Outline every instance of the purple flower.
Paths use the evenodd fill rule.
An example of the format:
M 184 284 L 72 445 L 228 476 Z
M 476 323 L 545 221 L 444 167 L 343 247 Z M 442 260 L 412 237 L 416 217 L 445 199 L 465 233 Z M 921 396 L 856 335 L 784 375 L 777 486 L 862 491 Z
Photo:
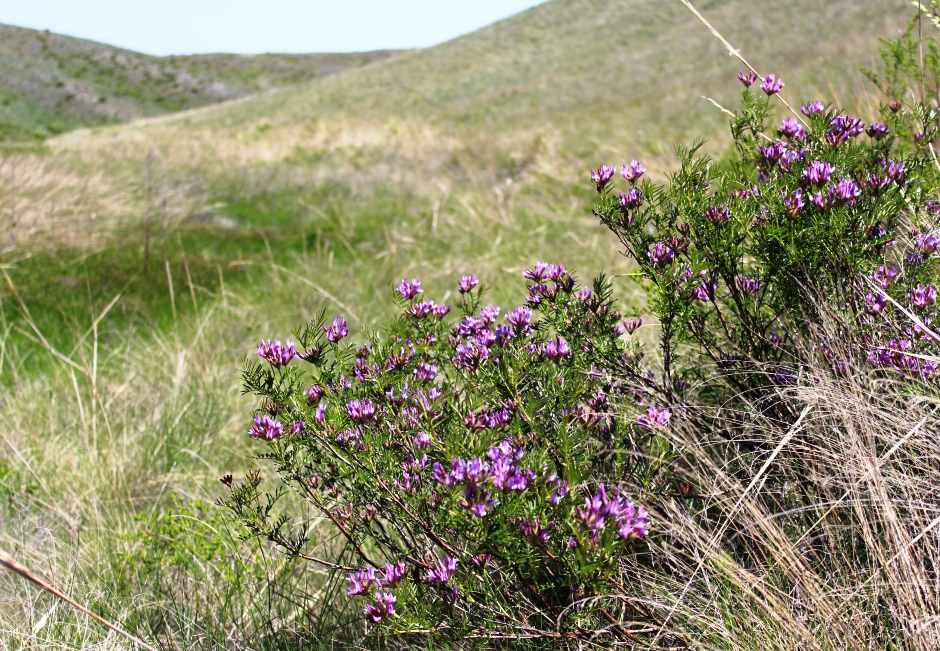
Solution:
M 642 205 L 644 198 L 643 194 L 634 186 L 630 186 L 626 193 L 622 192 L 618 192 L 618 197 L 620 208 L 624 211 L 628 211 L 636 208 Z
M 296 355 L 294 347 L 291 341 L 287 340 L 286 345 L 282 345 L 278 338 L 273 341 L 263 341 L 258 345 L 257 350 L 260 357 L 261 357 L 277 368 L 287 365 Z
M 869 292 L 865 297 L 865 311 L 871 314 L 877 314 L 881 312 L 887 304 L 887 297 L 881 293 L 874 294 Z
M 432 315 L 439 319 L 442 319 L 451 311 L 451 306 L 442 304 L 437 306 L 432 309 Z
M 923 257 L 927 257 L 934 253 L 940 243 L 940 239 L 936 234 L 930 233 L 924 233 L 919 235 L 915 243 L 915 248 Z
M 437 371 L 437 367 L 426 362 L 422 361 L 417 364 L 414 373 L 417 380 L 422 381 L 427 381 L 432 380 L 435 378 Z
M 463 499 L 459 500 L 459 504 L 476 516 L 482 518 L 486 516 L 489 510 L 493 508 L 499 501 L 491 500 L 491 493 L 482 489 L 477 483 L 471 483 L 466 486 Z
M 301 421 L 294 421 L 291 426 L 291 433 L 296 435 L 302 433 L 306 425 Z
M 761 146 L 760 149 L 761 154 L 769 163 L 774 163 L 779 160 L 782 155 L 786 151 L 786 147 L 781 143 L 774 143 L 767 146 Z
M 760 290 L 760 281 L 749 278 L 740 276 L 735 278 L 735 284 L 738 290 L 745 293 L 755 294 Z
M 811 161 L 804 172 L 804 178 L 812 184 L 819 186 L 823 185 L 829 182 L 833 171 L 833 166 L 827 162 L 819 160 Z
M 347 594 L 350 596 L 357 596 L 365 594 L 369 591 L 372 585 L 379 583 L 378 579 L 373 568 L 360 569 L 355 573 L 349 573 L 347 577 L 348 581 Z
M 419 319 L 423 319 L 435 314 L 438 307 L 433 301 L 428 300 L 424 300 L 412 304 L 404 313 Z
M 778 93 L 785 85 L 782 80 L 778 80 L 774 74 L 769 74 L 764 79 L 761 85 L 761 90 L 768 95 L 773 95 Z
M 317 408 L 315 414 L 315 418 L 316 422 L 320 424 L 324 424 L 326 420 L 326 412 L 328 403 L 322 401 Z
M 905 161 L 883 160 L 881 164 L 885 172 L 886 176 L 896 183 L 901 183 L 907 178 L 907 174 L 905 171 Z
M 347 402 L 347 410 L 348 414 L 353 421 L 359 423 L 365 422 L 371 420 L 375 413 L 375 408 L 372 402 L 368 399 L 354 399 Z
M 650 405 L 646 413 L 639 416 L 636 422 L 641 426 L 652 429 L 666 426 L 671 418 L 671 411 L 667 408 L 657 409 L 654 405 Z
M 405 299 L 408 300 L 412 299 L 420 293 L 422 293 L 421 285 L 419 279 L 410 279 L 404 278 L 397 288 L 398 293 Z
M 396 602 L 396 598 L 394 594 L 389 592 L 380 592 L 376 594 L 376 604 L 366 604 L 365 609 L 366 615 L 370 617 L 375 624 L 389 617 L 395 615 L 394 606 Z
M 458 284 L 459 291 L 462 293 L 469 293 L 473 289 L 479 284 L 479 280 L 475 276 L 471 275 L 464 275 L 461 279 Z
M 829 186 L 829 200 L 831 204 L 834 200 L 841 203 L 847 203 L 854 206 L 855 200 L 861 195 L 861 191 L 858 185 L 850 179 L 843 178 L 835 185 Z
M 804 115 L 809 116 L 822 112 L 824 108 L 823 104 L 819 101 L 815 101 L 809 104 L 801 104 L 801 111 Z
M 605 187 L 616 172 L 615 168 L 607 165 L 602 165 L 597 169 L 591 169 L 591 179 L 595 186 L 598 192 L 602 192 Z
M 883 289 L 887 289 L 891 283 L 898 275 L 898 271 L 894 266 L 889 267 L 886 265 L 882 265 L 873 273 L 872 280 L 879 284 Z
M 669 245 L 662 241 L 655 243 L 653 248 L 648 254 L 651 262 L 657 266 L 665 266 L 671 263 L 675 257 L 675 252 Z
M 332 324 L 329 328 L 325 324 L 322 326 L 326 334 L 327 340 L 332 343 L 336 343 L 348 336 L 348 329 L 346 319 L 343 317 L 338 317 L 333 320 Z
M 889 127 L 883 123 L 872 122 L 867 129 L 867 134 L 876 141 L 880 140 L 889 133 Z
M 567 342 L 563 337 L 559 336 L 553 341 L 548 341 L 543 348 L 543 352 L 548 359 L 555 360 L 568 356 L 571 353 Z
M 634 319 L 624 320 L 622 323 L 624 331 L 631 335 L 636 331 L 642 326 L 642 319 L 638 318 Z
M 644 167 L 635 159 L 628 165 L 624 164 L 623 166 L 622 175 L 625 179 L 632 183 L 638 180 L 646 171 Z
M 401 480 L 395 479 L 395 487 L 404 494 L 412 494 L 416 491 L 417 487 L 412 481 L 411 473 L 404 472 Z M 417 476 L 415 476 L 415 480 L 417 480 Z
M 511 326 L 516 335 L 523 335 L 528 334 L 531 330 L 530 322 L 531 322 L 532 311 L 528 307 L 520 306 L 507 315 L 506 319 Z
M 448 582 L 456 571 L 456 560 L 448 556 L 442 562 L 439 558 L 437 561 L 437 569 L 429 570 L 427 575 L 429 580 L 437 582 L 446 583 Z
M 323 398 L 324 392 L 320 385 L 314 385 L 308 389 L 305 393 L 308 403 L 308 404 L 312 405 L 317 403 Z
M 387 563 L 385 571 L 382 574 L 382 580 L 381 578 L 382 587 L 388 588 L 393 587 L 403 579 L 407 572 L 407 566 L 404 562 L 400 562 L 396 564 Z
M 751 71 L 748 72 L 740 71 L 737 75 L 738 78 L 745 87 L 749 87 L 757 81 L 759 77 L 755 72 Z
M 711 206 L 706 209 L 705 214 L 706 218 L 713 223 L 726 223 L 730 218 L 730 212 L 728 207 L 725 203 L 718 206 Z
M 526 279 L 538 282 L 546 278 L 546 274 L 549 266 L 546 262 L 539 261 L 530 269 L 526 269 L 522 276 Z
M 432 445 L 432 441 L 428 433 L 422 430 L 412 439 L 414 443 L 417 448 L 423 448 L 428 447 Z
M 797 120 L 793 118 L 785 118 L 782 122 L 781 126 L 778 130 L 778 135 L 794 140 L 803 140 L 805 137 L 805 131 Z
M 802 195 L 802 189 L 797 189 L 795 192 L 784 200 L 784 206 L 790 216 L 794 216 L 800 212 L 805 205 Z
M 810 203 L 818 209 L 822 210 L 826 205 L 825 199 L 823 197 L 821 192 L 818 192 L 810 197 Z
M 283 425 L 268 415 L 260 415 L 255 417 L 254 422 L 249 431 L 250 435 L 254 437 L 270 441 L 282 435 L 283 433 Z
M 933 285 L 919 285 L 910 291 L 911 300 L 915 307 L 922 308 L 926 307 L 934 303 L 937 295 L 937 291 Z
M 625 508 L 624 508 L 618 521 L 618 532 L 623 539 L 628 540 L 646 537 L 648 533 L 649 518 L 644 506 L 636 507 L 628 498 Z
M 717 289 L 717 284 L 713 282 L 707 282 L 693 288 L 691 295 L 692 298 L 705 302 L 711 301 Z

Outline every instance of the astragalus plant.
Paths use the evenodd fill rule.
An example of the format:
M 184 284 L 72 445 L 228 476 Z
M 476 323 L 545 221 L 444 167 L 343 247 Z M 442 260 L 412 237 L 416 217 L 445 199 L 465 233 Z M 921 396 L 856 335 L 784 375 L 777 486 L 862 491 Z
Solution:
M 783 80 L 742 71 L 743 106 L 730 125 L 737 151 L 719 164 L 691 149 L 679 149 L 680 168 L 663 183 L 648 180 L 641 162 L 590 170 L 599 198 L 593 213 L 618 237 L 644 285 L 659 346 L 646 352 L 637 335 L 641 318 L 623 319 L 612 304 L 610 283 L 602 278 L 584 287 L 560 264 L 537 263 L 523 273 L 529 292 L 507 310 L 487 303 L 475 277 L 454 279 L 460 301 L 453 308 L 425 298 L 419 281 L 406 278 L 394 291 L 401 314 L 379 331 L 352 338 L 343 317 L 314 319 L 296 331 L 295 342 L 264 341 L 244 370 L 245 388 L 261 398 L 248 434 L 264 442 L 265 470 L 222 479 L 231 491 L 225 500 L 251 536 L 265 538 L 294 558 L 325 566 L 346 579 L 346 595 L 359 614 L 344 621 L 401 644 L 448 639 L 489 646 L 524 640 L 530 645 L 653 648 L 804 649 L 939 648 L 940 607 L 938 536 L 940 480 L 937 452 L 937 278 L 938 218 L 937 103 L 928 94 L 888 97 L 877 116 L 857 117 L 816 100 L 776 117 Z

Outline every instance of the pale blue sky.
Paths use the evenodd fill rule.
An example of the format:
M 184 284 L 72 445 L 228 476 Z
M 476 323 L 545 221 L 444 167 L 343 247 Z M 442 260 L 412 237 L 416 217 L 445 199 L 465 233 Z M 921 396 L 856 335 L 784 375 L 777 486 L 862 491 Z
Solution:
M 56 32 L 94 40 L 155 55 L 219 52 L 259 53 L 264 52 L 333 52 L 430 46 L 469 32 L 538 4 L 543 0 L 257 0 L 0 0 L 0 22 Z

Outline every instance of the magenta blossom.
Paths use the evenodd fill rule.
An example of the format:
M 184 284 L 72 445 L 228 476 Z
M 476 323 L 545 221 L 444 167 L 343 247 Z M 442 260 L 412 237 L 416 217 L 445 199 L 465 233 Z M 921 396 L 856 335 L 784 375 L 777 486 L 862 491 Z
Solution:
M 591 178 L 598 192 L 602 192 L 610 180 L 616 172 L 615 168 L 607 165 L 602 165 L 597 169 L 591 169 Z
M 268 415 L 260 415 L 255 417 L 254 422 L 249 431 L 250 435 L 254 437 L 270 441 L 277 438 L 283 434 L 283 425 Z
M 629 165 L 623 164 L 622 176 L 632 183 L 638 180 L 646 171 L 642 164 L 641 164 L 634 158 Z
M 823 104 L 819 101 L 815 101 L 808 104 L 801 104 L 801 111 L 804 115 L 809 116 L 822 112 L 824 108 Z
M 779 93 L 785 85 L 783 81 L 776 78 L 775 74 L 769 74 L 764 79 L 761 85 L 761 90 L 769 96 Z
M 910 291 L 911 300 L 915 307 L 923 308 L 933 304 L 936 300 L 937 292 L 936 288 L 932 285 L 919 285 Z
M 294 346 L 289 339 L 284 346 L 277 338 L 273 341 L 263 341 L 258 345 L 257 350 L 260 357 L 261 357 L 277 368 L 287 365 L 296 355 Z
M 412 299 L 420 293 L 422 292 L 420 281 L 417 279 L 412 279 L 404 278 L 397 288 L 398 293 L 405 299 L 408 300 Z
M 462 293 L 468 293 L 478 285 L 479 283 L 478 279 L 472 275 L 464 275 L 461 279 L 458 284 L 459 291 Z
M 742 71 L 737 74 L 738 78 L 745 87 L 749 87 L 757 81 L 759 77 L 755 72 L 751 71 L 747 72 Z
M 348 328 L 346 320 L 344 317 L 338 317 L 333 320 L 332 324 L 328 327 L 324 324 L 322 327 L 326 334 L 326 339 L 332 343 L 336 343 L 348 336 Z
M 389 592 L 380 592 L 376 594 L 376 604 L 366 604 L 365 610 L 366 615 L 370 617 L 375 624 L 385 619 L 395 615 L 394 606 L 396 602 L 396 598 L 394 594 Z
M 652 429 L 666 426 L 670 420 L 672 415 L 668 408 L 657 409 L 654 405 L 650 405 L 645 413 L 639 416 L 636 422 L 641 426 Z
M 446 583 L 449 582 L 451 578 L 456 571 L 456 560 L 448 556 L 442 562 L 439 558 L 437 561 L 437 569 L 428 570 L 427 578 L 431 581 Z

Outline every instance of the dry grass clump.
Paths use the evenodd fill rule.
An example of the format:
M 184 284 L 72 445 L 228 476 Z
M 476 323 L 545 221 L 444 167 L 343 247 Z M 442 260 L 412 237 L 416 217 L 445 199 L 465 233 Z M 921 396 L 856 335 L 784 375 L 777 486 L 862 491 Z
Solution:
M 642 614 L 646 629 L 663 645 L 708 649 L 858 651 L 889 648 L 922 651 L 940 648 L 940 439 L 937 412 L 940 402 L 935 386 L 918 386 L 904 380 L 871 376 L 864 367 L 837 378 L 826 368 L 808 369 L 795 385 L 750 405 L 743 413 L 710 409 L 706 415 L 719 425 L 711 432 L 680 425 L 673 432 L 680 455 L 676 470 L 690 483 L 677 494 L 654 505 L 654 525 L 664 533 L 651 554 L 651 565 L 642 569 L 624 564 L 624 621 Z M 687 414 L 706 413 L 690 406 Z

